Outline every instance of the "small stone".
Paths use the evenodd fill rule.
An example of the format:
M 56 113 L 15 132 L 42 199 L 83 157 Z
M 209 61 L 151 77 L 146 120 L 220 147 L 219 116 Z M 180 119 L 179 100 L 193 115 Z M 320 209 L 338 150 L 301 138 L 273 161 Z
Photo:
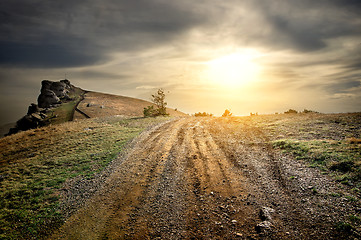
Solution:
M 39 115 L 41 114 L 36 113 L 32 113 L 31 116 L 36 119 L 41 121 L 43 118 Z
M 238 233 L 234 234 L 238 237 L 242 237 L 244 235 L 240 233 Z
M 237 222 L 237 220 L 232 220 L 231 222 L 234 224 L 238 223 Z
M 264 221 L 258 224 L 257 225 L 255 228 L 256 232 L 259 233 L 266 231 L 270 229 L 272 225 L 271 222 L 267 221 Z
M 259 214 L 261 219 L 261 220 L 266 221 L 266 220 L 268 221 L 272 220 L 271 214 L 274 213 L 274 209 L 267 207 L 262 207 L 262 209 L 261 209 Z

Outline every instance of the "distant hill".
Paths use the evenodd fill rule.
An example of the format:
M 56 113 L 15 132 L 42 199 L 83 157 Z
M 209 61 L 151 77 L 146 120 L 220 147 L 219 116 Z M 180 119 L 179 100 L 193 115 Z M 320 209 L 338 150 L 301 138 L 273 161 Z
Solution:
M 87 116 L 91 118 L 98 117 L 110 116 L 119 115 L 127 117 L 142 117 L 144 108 L 150 105 L 155 105 L 151 103 L 151 102 L 135 98 L 122 96 L 90 91 L 84 94 L 84 99 L 79 103 L 77 107 L 80 111 L 76 111 L 74 114 L 74 120 L 87 118 Z M 172 116 L 186 116 L 186 114 L 182 112 L 169 108 L 167 108 L 167 112 Z
M 9 125 L 0 126 L 0 130 L 1 138 L 5 133 L 11 134 L 48 125 L 63 123 L 69 121 L 88 118 L 104 117 L 118 115 L 126 118 L 133 117 L 143 117 L 143 112 L 144 108 L 150 105 L 155 105 L 150 102 L 144 100 L 128 97 L 102 93 L 89 91 L 84 90 L 71 84 L 69 80 L 66 79 L 58 81 L 43 80 L 42 85 L 41 92 L 37 100 L 37 104 L 32 103 L 29 107 L 26 115 L 13 124 Z M 167 113 L 171 116 L 186 116 L 186 114 L 173 109 L 167 108 Z

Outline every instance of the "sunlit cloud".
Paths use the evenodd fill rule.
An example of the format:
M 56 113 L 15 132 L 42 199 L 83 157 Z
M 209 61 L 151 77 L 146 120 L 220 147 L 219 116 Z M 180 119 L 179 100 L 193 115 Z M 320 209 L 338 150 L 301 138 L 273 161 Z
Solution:
M 249 114 L 249 112 L 267 112 L 287 110 L 286 108 L 308 108 L 323 112 L 359 111 L 360 101 L 361 58 L 357 53 L 361 51 L 360 39 L 361 33 L 361 5 L 359 1 L 322 0 L 288 1 L 281 0 L 269 1 L 258 0 L 202 1 L 177 1 L 155 0 L 118 1 L 112 0 L 97 1 L 87 0 L 75 2 L 68 0 L 56 2 L 50 1 L 40 3 L 19 0 L 0 3 L 0 94 L 3 101 L 28 106 L 30 98 L 36 101 L 41 79 L 59 80 L 67 76 L 73 83 L 85 89 L 136 97 L 148 100 L 154 89 L 163 88 L 168 92 L 168 104 L 190 113 L 204 111 L 220 114 L 227 108 L 231 108 L 235 115 Z M 3 117 L 2 122 L 14 121 L 25 113 L 22 109 L 16 112 L 11 104 L 1 105 L 1 112 L 13 112 Z M 21 92 L 21 97 L 9 99 L 9 93 Z

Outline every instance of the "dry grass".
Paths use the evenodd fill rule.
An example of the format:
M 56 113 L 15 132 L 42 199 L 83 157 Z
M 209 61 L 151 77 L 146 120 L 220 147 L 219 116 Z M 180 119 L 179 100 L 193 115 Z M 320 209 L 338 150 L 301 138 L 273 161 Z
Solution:
M 291 153 L 298 160 L 307 161 L 311 167 L 318 167 L 326 174 L 330 174 L 337 180 L 346 185 L 353 186 L 356 192 L 361 192 L 361 113 L 329 114 L 321 114 L 311 113 L 309 114 L 293 114 L 263 115 L 244 117 L 239 118 L 235 117 L 224 120 L 229 122 L 229 127 L 235 132 L 239 131 L 238 127 L 239 123 L 243 123 L 250 127 L 254 127 L 255 132 L 258 129 L 263 131 L 265 140 L 272 143 L 274 147 L 280 149 L 285 153 Z
M 357 191 L 361 190 L 361 127 L 361 113 L 350 113 L 348 114 L 295 114 L 291 116 L 285 115 L 274 115 L 262 116 L 251 118 L 258 126 L 266 130 L 267 136 L 276 148 L 282 149 L 285 152 L 292 153 L 297 159 L 309 161 L 312 167 L 318 167 L 323 171 L 333 176 L 339 181 L 347 185 L 354 186 Z
M 351 138 L 346 139 L 346 141 L 350 144 L 361 144 L 361 139 L 353 137 Z
M 91 117 L 99 117 L 119 115 L 124 116 L 139 117 L 143 117 L 143 109 L 148 106 L 153 104 L 147 101 L 139 99 L 128 97 L 101 93 L 95 92 L 89 92 L 85 94 L 85 99 L 79 104 L 78 108 L 85 113 Z M 174 109 L 167 108 L 167 112 L 172 116 L 185 116 L 187 115 L 179 111 L 175 111 Z M 85 117 L 76 111 L 74 119 L 82 119 Z
M 77 177 L 90 179 L 105 168 L 118 154 L 123 148 L 125 143 L 131 140 L 145 128 L 155 123 L 167 120 L 167 118 L 129 119 L 113 117 L 105 119 L 90 119 L 74 122 L 70 122 L 22 132 L 0 139 L 0 200 L 0 239 L 38 239 L 44 237 L 51 229 L 59 226 L 63 220 L 63 215 L 59 207 L 60 196 L 58 192 L 64 182 Z

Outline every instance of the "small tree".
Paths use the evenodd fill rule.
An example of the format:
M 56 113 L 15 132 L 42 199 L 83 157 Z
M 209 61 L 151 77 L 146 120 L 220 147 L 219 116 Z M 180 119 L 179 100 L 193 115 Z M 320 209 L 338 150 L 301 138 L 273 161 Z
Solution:
M 158 115 L 167 115 L 166 108 L 167 103 L 165 101 L 165 94 L 163 89 L 157 89 L 159 90 L 155 93 L 157 94 L 152 95 L 152 102 L 156 105 L 157 109 L 156 110 L 158 111 Z
M 156 108 L 152 107 L 154 106 L 149 106 L 145 108 L 144 108 L 143 112 L 145 117 L 153 116 L 168 115 L 169 115 L 166 111 L 166 107 L 167 103 L 165 101 L 165 94 L 163 89 L 158 89 L 156 93 L 152 95 L 151 101 L 155 104 Z
M 223 117 L 228 117 L 232 116 L 232 113 L 227 109 L 226 109 L 222 116 Z

